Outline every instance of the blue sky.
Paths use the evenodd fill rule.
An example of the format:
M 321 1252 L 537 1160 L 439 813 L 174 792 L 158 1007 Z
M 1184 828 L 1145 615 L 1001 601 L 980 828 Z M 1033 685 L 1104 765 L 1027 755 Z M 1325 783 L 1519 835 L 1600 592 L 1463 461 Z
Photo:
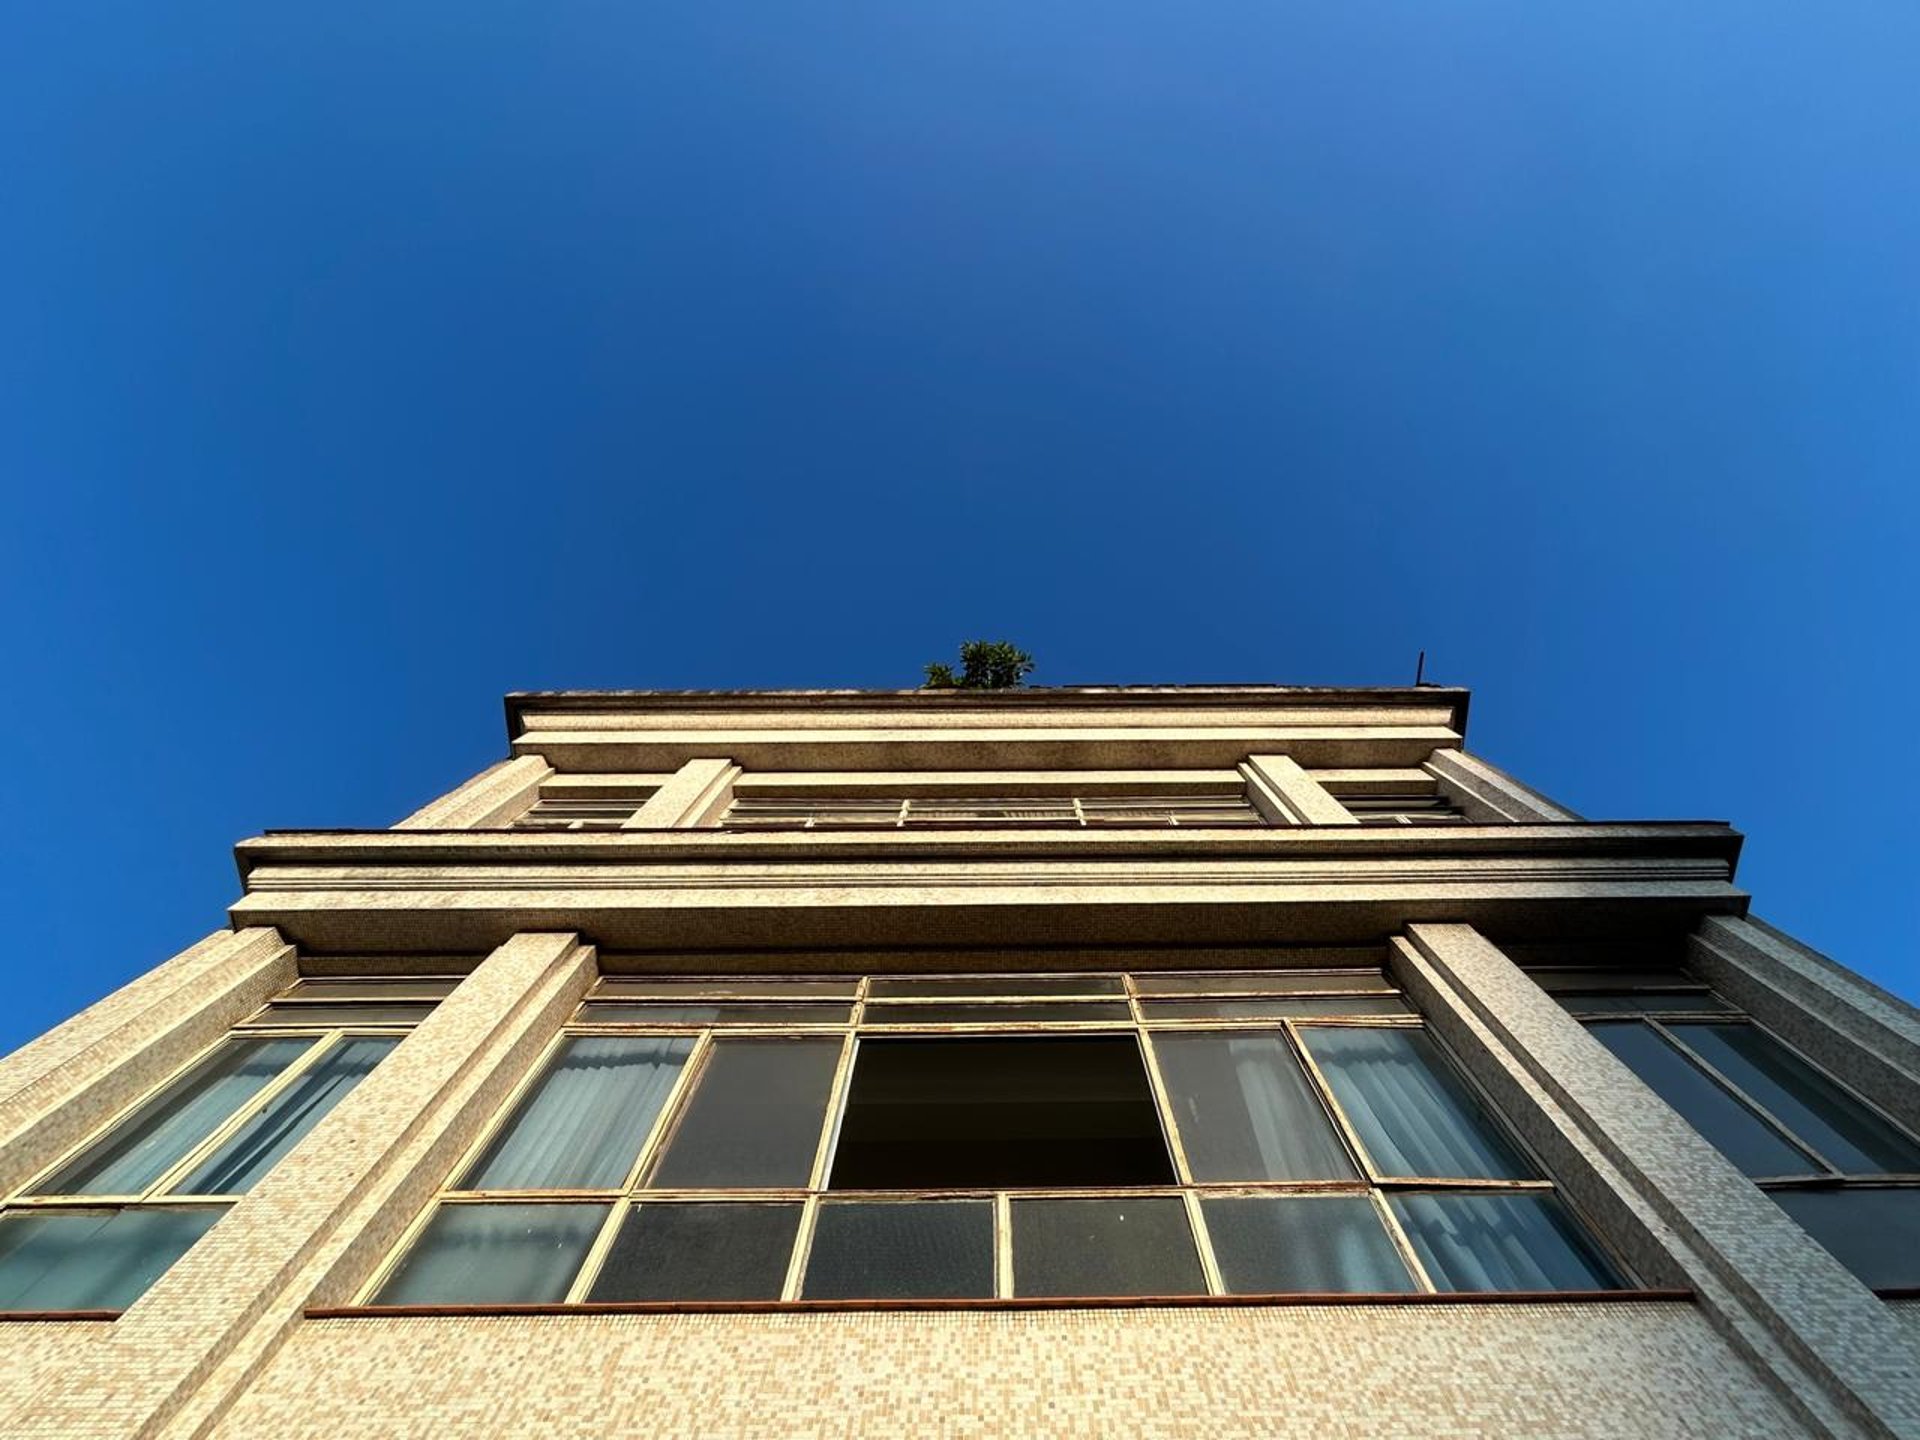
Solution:
M 900 685 L 968 635 L 1010 636 L 1039 656 L 1038 681 L 1406 682 L 1423 646 L 1434 678 L 1476 688 L 1473 747 L 1596 817 L 1728 817 L 1750 834 L 1742 875 L 1762 914 L 1911 997 L 1920 991 L 1910 779 L 1920 524 L 1920 11 L 1906 5 L 1414 3 L 704 3 L 72 4 L 15 8 L 0 49 L 0 478 L 0 614 L 10 701 L 0 1050 L 217 927 L 236 889 L 230 844 L 266 826 L 384 825 L 503 753 L 502 691 L 553 686 Z

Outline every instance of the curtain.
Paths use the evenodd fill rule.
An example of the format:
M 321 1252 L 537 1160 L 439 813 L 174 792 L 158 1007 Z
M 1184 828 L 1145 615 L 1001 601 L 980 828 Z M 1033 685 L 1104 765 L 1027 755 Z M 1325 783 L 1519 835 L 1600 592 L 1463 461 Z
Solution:
M 1239 1181 L 1352 1178 L 1356 1172 L 1299 1064 L 1280 1034 L 1158 1035 L 1152 1040 L 1194 1179 L 1202 1181 Z
M 1394 1196 L 1392 1203 L 1437 1288 L 1443 1291 L 1525 1291 L 1615 1288 L 1623 1282 L 1577 1230 L 1559 1202 L 1549 1194 L 1417 1194 Z

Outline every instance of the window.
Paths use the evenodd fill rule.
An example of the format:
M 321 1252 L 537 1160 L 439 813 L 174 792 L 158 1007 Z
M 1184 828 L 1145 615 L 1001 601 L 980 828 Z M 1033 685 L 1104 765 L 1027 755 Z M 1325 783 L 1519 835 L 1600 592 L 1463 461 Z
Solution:
M 731 1303 L 1613 1289 L 1626 1282 L 1378 969 L 1197 973 L 603 979 L 364 1295 L 373 1305 Z
M 130 1304 L 347 1095 L 456 982 L 450 977 L 398 980 L 317 979 L 300 981 L 0 1207 L 0 1311 L 119 1311 Z
M 1424 826 L 1468 823 L 1468 816 L 1449 799 L 1437 793 L 1379 793 L 1375 794 L 1347 794 L 1338 796 L 1339 802 L 1362 826 Z
M 1920 1286 L 1920 1143 L 1881 1112 L 1739 1012 L 1682 968 L 1616 970 L 1549 967 L 1531 972 L 1620 1060 L 1869 1286 L 1886 1291 Z
M 829 797 L 737 796 L 725 814 L 722 826 L 733 829 L 857 829 L 1018 827 L 1027 828 L 1251 827 L 1266 823 L 1240 789 L 1216 794 L 1058 795 L 1015 797 Z

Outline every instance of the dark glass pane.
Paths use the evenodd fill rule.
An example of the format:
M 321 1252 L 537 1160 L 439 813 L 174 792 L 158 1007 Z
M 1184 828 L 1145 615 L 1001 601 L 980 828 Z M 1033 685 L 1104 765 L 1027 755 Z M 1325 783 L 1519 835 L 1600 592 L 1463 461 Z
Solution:
M 180 1194 L 240 1194 L 246 1191 L 319 1123 L 400 1041 L 392 1037 L 360 1037 L 343 1040 L 271 1100 L 174 1188 Z
M 820 1205 L 803 1287 L 804 1299 L 956 1298 L 991 1297 L 994 1293 L 994 1209 L 991 1201 L 921 1201 L 888 1203 L 837 1202 Z
M 1587 995 L 1566 992 L 1557 997 L 1568 1011 L 1578 1015 L 1633 1014 L 1698 1014 L 1730 1011 L 1731 1007 L 1708 993 L 1673 993 L 1669 992 L 1622 995 Z
M 475 1190 L 616 1188 L 623 1185 L 691 1050 L 693 1038 L 596 1036 L 569 1038 L 536 1086 L 521 1101 L 512 1118 L 463 1179 L 461 1188 Z
M 1588 1026 L 1591 1033 L 1688 1122 L 1749 1176 L 1783 1176 L 1822 1173 L 1819 1167 L 1648 1026 L 1634 1023 L 1604 1023 Z
M 1695 977 L 1680 969 L 1656 969 L 1612 970 L 1604 968 L 1575 968 L 1547 967 L 1527 970 L 1528 975 L 1550 993 L 1575 992 L 1619 992 L 1697 984 Z
M 43 1195 L 136 1194 L 143 1191 L 316 1043 L 306 1038 L 231 1039 L 218 1047 L 203 1062 L 163 1089 L 36 1190 Z
M 554 1303 L 563 1301 L 582 1261 L 605 1220 L 608 1208 L 605 1204 L 443 1204 L 381 1290 L 375 1303 L 388 1305 Z
M 716 1040 L 690 1101 L 650 1182 L 654 1188 L 805 1186 L 810 1178 L 842 1042 L 837 1039 L 774 1041 Z
M 934 977 L 885 976 L 872 978 L 869 989 L 869 998 L 971 997 L 978 996 L 1117 996 L 1125 994 L 1120 976 L 1110 975 L 1039 976 L 1008 975 L 994 976 Z
M 118 1310 L 128 1307 L 225 1213 L 225 1207 L 207 1206 L 173 1211 L 143 1207 L 110 1212 L 88 1211 L 17 1212 L 0 1218 L 0 1310 Z
M 1796 1222 L 1869 1287 L 1880 1289 L 1920 1288 L 1920 1189 L 1845 1188 L 1816 1190 L 1785 1190 L 1768 1192 Z
M 1313 996 L 1227 999 L 1165 1000 L 1141 1000 L 1142 1017 L 1149 1020 L 1273 1018 L 1318 1018 L 1327 1017 L 1409 1015 L 1414 1011 L 1397 995 L 1347 996 L 1317 995 Z
M 1738 1024 L 1679 1024 L 1672 1027 L 1674 1034 L 1765 1110 L 1846 1173 L 1920 1173 L 1920 1146 L 1836 1083 L 1757 1027 Z
M 1172 1197 L 1141 1197 L 1124 1199 L 1016 1200 L 1011 1205 L 1014 1293 L 1022 1297 L 1170 1296 L 1204 1294 L 1207 1289 L 1182 1201 Z
M 1184 972 L 1134 973 L 1132 980 L 1139 995 L 1208 995 L 1291 994 L 1358 991 L 1388 991 L 1392 989 L 1378 969 L 1331 972 L 1289 971 L 1225 972 L 1202 973 Z
M 412 1004 L 396 1003 L 345 1004 L 341 1003 L 316 1003 L 308 1004 L 274 1003 L 250 1017 L 244 1024 L 320 1028 L 350 1026 L 392 1026 L 417 1024 L 433 1012 L 436 1001 Z
M 1226 1289 L 1239 1294 L 1343 1293 L 1396 1293 L 1418 1289 L 1369 1200 L 1360 1196 L 1294 1197 L 1208 1197 L 1201 1204 Z
M 1159 1034 L 1152 1041 L 1193 1179 L 1200 1181 L 1244 1181 L 1354 1178 L 1357 1171 L 1283 1035 L 1271 1034 Z
M 983 1004 L 869 1004 L 864 1011 L 864 1023 L 896 1025 L 999 1024 L 1042 1022 L 1124 1022 L 1131 1019 L 1131 1011 L 1125 1002 L 1041 1002 L 1029 1003 Z
M 1106 1186 L 1171 1184 L 1174 1173 L 1137 1044 L 1131 1037 L 870 1038 L 860 1042 L 830 1180 L 834 1189 L 879 1189 Z
M 850 1000 L 856 995 L 859 981 L 851 976 L 813 979 L 756 978 L 746 976 L 729 979 L 672 980 L 604 978 L 590 995 L 594 999 L 653 999 L 691 1002 L 710 999 L 774 999 L 837 998 Z
M 1314 1027 L 1301 1031 L 1302 1039 L 1380 1174 L 1399 1177 L 1530 1178 L 1535 1173 L 1426 1033 L 1412 1029 Z
M 764 1004 L 747 1002 L 733 1003 L 682 1004 L 590 1001 L 582 1005 L 577 1018 L 585 1023 L 681 1025 L 685 1024 L 778 1026 L 801 1025 L 845 1025 L 851 1022 L 852 1007 L 847 1004 Z
M 778 1300 L 782 1293 L 801 1216 L 801 1204 L 707 1203 L 644 1203 L 629 1212 L 587 1299 L 597 1302 L 694 1300 Z
M 1553 1195 L 1540 1194 L 1429 1194 L 1394 1195 L 1392 1204 L 1436 1288 L 1443 1291 L 1529 1291 L 1621 1288 L 1625 1282 Z
M 300 980 L 281 999 L 346 1001 L 361 1000 L 434 1000 L 445 998 L 460 982 L 458 977 L 421 977 L 318 978 Z

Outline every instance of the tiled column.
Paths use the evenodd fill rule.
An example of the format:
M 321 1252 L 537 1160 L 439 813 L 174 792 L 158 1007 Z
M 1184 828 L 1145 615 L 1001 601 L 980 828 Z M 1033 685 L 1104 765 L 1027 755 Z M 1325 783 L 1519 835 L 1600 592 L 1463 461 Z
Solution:
M 1326 790 L 1292 759 L 1286 756 L 1250 756 L 1239 768 L 1247 781 L 1249 799 L 1271 824 L 1355 825 L 1359 822 Z
M 436 829 L 476 829 L 499 826 L 525 811 L 537 797 L 540 784 L 555 772 L 540 755 L 524 755 L 493 766 L 395 824 L 394 830 Z
M 247 1382 L 274 1355 L 311 1305 L 341 1302 L 365 1279 L 567 1016 L 593 977 L 593 952 L 570 935 L 522 934 L 493 952 L 400 1046 L 112 1327 L 112 1334 L 0 1423 L 8 1437 L 83 1440 L 204 1435 Z
M 1492 765 L 1462 750 L 1435 749 L 1423 767 L 1439 782 L 1442 792 L 1455 802 L 1469 819 L 1478 822 L 1521 821 L 1578 821 L 1580 817 L 1558 805 Z
M 1643 1268 L 1674 1272 L 1695 1290 L 1702 1310 L 1820 1433 L 1920 1436 L 1920 1373 L 1910 1341 L 1882 1303 L 1493 945 L 1467 925 L 1409 926 L 1409 942 L 1396 943 L 1402 978 L 1430 1020 L 1548 1161 L 1558 1178 Z
M 695 758 L 687 761 L 625 824 L 624 828 L 696 828 L 716 824 L 730 802 L 733 783 L 742 771 L 727 758 Z
M 295 978 L 295 953 L 271 927 L 213 934 L 0 1062 L 0 1194 L 12 1189 L 215 1040 Z

